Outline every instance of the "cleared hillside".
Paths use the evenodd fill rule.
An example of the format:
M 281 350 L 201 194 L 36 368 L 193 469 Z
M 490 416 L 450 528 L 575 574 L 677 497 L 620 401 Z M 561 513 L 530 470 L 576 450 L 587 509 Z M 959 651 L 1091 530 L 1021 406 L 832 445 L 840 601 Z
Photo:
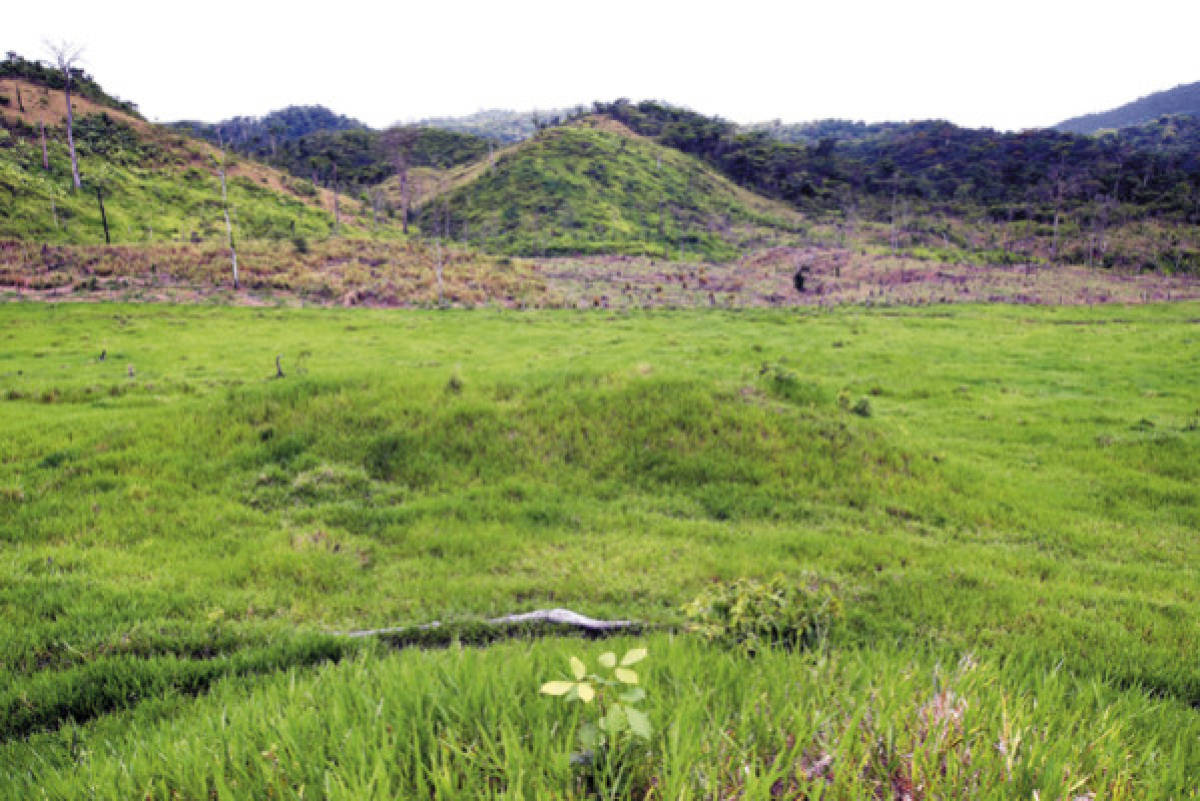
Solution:
M 82 191 L 73 191 L 66 133 L 66 108 L 62 92 L 23 80 L 0 80 L 0 237 L 56 243 L 103 243 L 106 236 L 96 190 L 102 195 L 112 243 L 176 240 L 203 241 L 225 236 L 218 168 L 219 151 L 210 145 L 83 97 L 73 96 L 74 133 L 83 181 Z M 264 165 L 232 158 L 227 169 L 229 202 L 238 238 L 273 238 L 326 235 L 334 229 L 333 193 Z M 344 196 L 338 201 L 344 227 L 366 222 L 361 204 Z M 42 164 L 41 127 L 46 131 L 46 167 Z
M 744 248 L 785 239 L 802 226 L 802 218 L 793 210 L 743 190 L 688 155 L 654 143 L 606 117 L 589 117 L 567 126 L 550 129 L 496 156 L 444 176 L 448 190 L 425 197 L 417 218 L 424 233 L 469 241 L 498 252 L 520 255 L 544 255 L 604 252 L 662 256 L 699 255 L 712 259 L 734 258 Z

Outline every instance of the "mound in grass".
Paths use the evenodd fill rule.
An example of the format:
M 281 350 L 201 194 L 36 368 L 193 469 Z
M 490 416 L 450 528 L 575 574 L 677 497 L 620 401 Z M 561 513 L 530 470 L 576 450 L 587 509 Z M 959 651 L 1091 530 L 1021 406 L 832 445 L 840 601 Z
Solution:
M 730 259 L 752 244 L 786 240 L 802 226 L 801 218 L 790 209 L 742 190 L 694 158 L 640 137 L 609 118 L 593 117 L 541 132 L 537 137 L 499 154 L 493 166 L 488 158 L 469 169 L 448 175 L 449 191 L 426 195 L 418 217 L 424 232 L 475 241 L 499 252 L 521 255 L 544 255 L 585 253 L 620 253 L 662 256 L 699 255 L 711 259 Z

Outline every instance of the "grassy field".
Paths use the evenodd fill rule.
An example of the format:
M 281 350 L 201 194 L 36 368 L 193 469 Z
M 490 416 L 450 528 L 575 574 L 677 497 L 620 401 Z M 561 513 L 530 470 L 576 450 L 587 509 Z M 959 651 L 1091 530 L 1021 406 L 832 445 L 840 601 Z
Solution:
M 1200 781 L 1200 389 L 1200 305 L 1081 308 L 961 305 L 915 309 L 619 311 L 423 311 L 12 304 L 0 307 L 0 653 L 0 797 L 311 798 L 629 795 L 659 797 L 887 797 L 1194 798 Z M 823 650 L 740 657 L 663 630 L 629 641 L 650 647 L 644 680 L 655 736 L 619 764 L 626 772 L 582 783 L 566 762 L 579 712 L 535 693 L 540 682 L 563 675 L 570 653 L 593 659 L 608 646 L 565 638 L 399 654 L 331 631 L 560 606 L 677 629 L 683 603 L 716 580 L 777 574 L 826 581 L 847 609 Z

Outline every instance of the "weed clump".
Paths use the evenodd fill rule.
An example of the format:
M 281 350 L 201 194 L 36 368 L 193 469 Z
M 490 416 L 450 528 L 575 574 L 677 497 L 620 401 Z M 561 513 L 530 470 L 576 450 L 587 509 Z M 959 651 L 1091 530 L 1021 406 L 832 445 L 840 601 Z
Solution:
M 741 650 L 750 657 L 768 648 L 805 649 L 820 647 L 825 643 L 832 627 L 842 614 L 841 602 L 828 586 L 819 584 L 803 585 L 778 576 L 764 583 L 750 578 L 714 584 L 684 607 L 690 630 L 699 633 L 710 642 Z
M 825 394 L 821 386 L 815 382 L 802 379 L 794 372 L 780 366 L 771 367 L 765 364 L 759 374 L 769 374 L 768 383 L 768 389 L 772 395 L 782 400 L 801 405 L 815 405 L 823 403 L 826 399 Z

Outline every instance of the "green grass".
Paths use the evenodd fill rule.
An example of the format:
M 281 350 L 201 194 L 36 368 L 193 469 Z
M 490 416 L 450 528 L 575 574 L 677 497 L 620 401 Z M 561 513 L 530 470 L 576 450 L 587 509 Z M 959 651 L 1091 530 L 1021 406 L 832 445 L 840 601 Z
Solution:
M 786 207 L 742 190 L 692 157 L 637 136 L 612 130 L 613 122 L 597 119 L 550 130 L 498 157 L 495 165 L 443 197 L 426 200 L 418 218 L 426 233 L 447 231 L 452 237 L 470 239 L 491 252 L 536 256 L 584 253 L 610 253 L 718 259 L 736 259 L 749 244 L 793 242 L 802 226 L 801 218 Z
M 12 798 L 42 786 L 52 798 L 95 784 L 97 797 L 197 796 L 234 779 L 265 793 L 262 751 L 323 754 L 287 776 L 315 797 L 386 797 L 472 786 L 484 773 L 525 798 L 569 794 L 568 738 L 555 708 L 532 693 L 568 652 L 598 650 L 575 641 L 513 644 L 485 652 L 383 652 L 326 635 L 331 630 L 479 616 L 549 606 L 679 625 L 679 606 L 716 578 L 818 575 L 835 587 L 848 613 L 831 638 L 829 663 L 794 654 L 744 662 L 693 642 L 652 635 L 651 709 L 661 738 L 637 770 L 677 797 L 742 786 L 749 798 L 816 741 L 842 764 L 862 765 L 878 743 L 908 754 L 917 712 L 936 691 L 932 669 L 973 653 L 979 664 L 960 692 L 970 699 L 972 774 L 952 771 L 929 786 L 981 798 L 998 791 L 997 727 L 1021 720 L 1029 748 L 1012 768 L 1017 796 L 1068 797 L 1065 770 L 1103 797 L 1190 797 L 1200 775 L 1196 706 L 1199 702 L 1200 398 L 1195 386 L 1200 337 L 1197 305 L 1058 309 L 969 306 L 930 309 L 627 313 L 229 309 L 212 307 L 7 305 L 0 309 L 0 708 L 4 708 L 0 770 L 18 777 Z M 875 776 L 843 770 L 829 797 L 861 797 Z M 331 720 L 302 712 L 307 692 L 329 701 Z M 383 696 L 394 718 L 370 717 Z M 278 352 L 289 376 L 271 380 Z
M 584 655 L 592 664 L 601 647 L 574 641 L 515 642 L 483 650 L 406 651 L 390 656 L 371 654 L 313 671 L 296 671 L 247 683 L 223 683 L 201 701 L 172 697 L 90 727 L 73 727 L 1 750 L 0 755 L 27 761 L 0 795 L 15 798 L 74 798 L 83 791 L 107 798 L 508 798 L 582 797 L 594 790 L 604 797 L 701 798 L 893 798 L 908 789 L 921 797 L 1018 798 L 1075 798 L 1092 791 L 1102 798 L 1194 797 L 1200 721 L 1184 706 L 1041 669 L 1036 659 L 948 660 L 884 648 L 811 655 L 770 652 L 751 660 L 662 635 L 628 642 L 649 645 L 650 657 L 639 668 L 654 731 L 648 748 L 626 748 L 620 771 L 584 778 L 568 763 L 581 708 L 536 695 L 540 681 L 564 674 L 568 655 Z

